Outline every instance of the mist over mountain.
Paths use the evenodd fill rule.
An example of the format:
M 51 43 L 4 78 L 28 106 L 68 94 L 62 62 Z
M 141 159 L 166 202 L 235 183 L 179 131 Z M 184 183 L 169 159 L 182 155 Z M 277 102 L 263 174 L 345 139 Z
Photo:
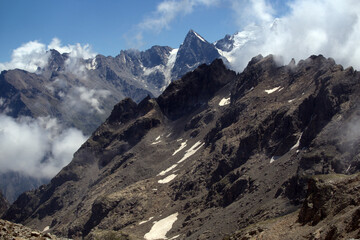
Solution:
M 47 46 L 38 42 L 32 42 L 25 44 L 14 51 L 12 61 L 0 66 L 22 68 L 3 71 L 0 76 L 0 122 L 2 126 L 0 147 L 2 154 L 0 161 L 2 182 L 1 188 L 6 196 L 12 203 L 20 193 L 45 183 L 72 159 L 73 154 L 93 131 L 103 122 L 110 113 L 112 107 L 122 99 L 129 97 L 138 102 L 147 96 L 158 96 L 171 82 L 203 63 L 208 63 L 220 56 L 214 46 L 191 29 L 179 49 L 173 49 L 169 47 L 155 46 L 145 51 L 131 50 L 122 50 L 119 55 L 112 57 L 93 53 L 89 46 L 74 45 L 62 46 L 60 40 L 55 39 Z

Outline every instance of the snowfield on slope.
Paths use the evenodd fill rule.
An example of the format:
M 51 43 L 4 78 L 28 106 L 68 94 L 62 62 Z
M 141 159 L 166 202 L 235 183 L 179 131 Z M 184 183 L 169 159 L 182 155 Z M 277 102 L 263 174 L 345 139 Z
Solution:
M 178 215 L 178 213 L 175 213 L 159 221 L 155 222 L 150 231 L 144 235 L 144 238 L 147 240 L 166 239 L 167 239 L 166 234 L 172 229 L 172 225 L 174 224 L 177 219 Z
M 224 106 L 230 104 L 230 98 L 224 98 L 222 99 L 221 99 L 220 103 L 219 101 L 219 106 Z
M 188 149 L 182 159 L 177 162 L 180 163 L 184 161 L 191 156 L 197 152 L 204 144 L 199 141 L 197 142 L 189 149 Z

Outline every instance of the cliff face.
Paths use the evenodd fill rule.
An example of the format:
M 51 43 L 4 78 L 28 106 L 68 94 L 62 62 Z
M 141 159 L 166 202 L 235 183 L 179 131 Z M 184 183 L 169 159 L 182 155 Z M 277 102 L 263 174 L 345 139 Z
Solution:
M 116 105 L 108 119 L 95 131 L 87 142 L 76 153 L 72 162 L 59 173 L 49 184 L 38 189 L 21 195 L 5 214 L 5 218 L 39 228 L 49 226 L 52 232 L 70 237 L 81 236 L 95 236 L 111 231 L 120 231 L 135 239 L 176 238 L 181 239 L 220 239 L 250 225 L 270 218 L 282 216 L 297 210 L 306 198 L 307 182 L 314 174 L 353 173 L 359 171 L 360 137 L 357 130 L 359 111 L 360 74 L 351 68 L 345 70 L 331 59 L 326 59 L 322 56 L 313 56 L 296 64 L 292 62 L 285 66 L 278 66 L 272 55 L 266 57 L 258 56 L 252 59 L 243 73 L 237 74 L 228 70 L 219 59 L 208 65 L 203 65 L 172 84 L 156 99 L 146 98 L 138 104 L 128 98 Z M 171 223 L 165 232 L 159 232 L 156 222 Z M 308 222 L 309 210 L 304 211 L 302 219 Z
M 4 197 L 1 192 L 0 190 L 0 216 L 9 208 L 9 204 L 7 200 Z

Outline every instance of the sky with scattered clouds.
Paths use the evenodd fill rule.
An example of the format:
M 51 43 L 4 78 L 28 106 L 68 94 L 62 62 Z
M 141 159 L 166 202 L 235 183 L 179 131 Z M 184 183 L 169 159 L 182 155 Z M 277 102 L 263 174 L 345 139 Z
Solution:
M 0 62 L 9 62 L 14 49 L 31 41 L 35 43 L 50 45 L 54 38 L 60 39 L 64 46 L 78 44 L 84 45 L 89 44 L 93 51 L 105 55 L 116 56 L 122 49 L 134 48 L 147 49 L 154 45 L 167 45 L 176 49 L 182 42 L 187 32 L 192 28 L 202 35 L 210 42 L 216 41 L 228 34 L 233 34 L 244 25 L 238 22 L 243 20 L 238 15 L 242 8 L 246 12 L 247 5 L 252 1 L 246 0 L 143 0 L 122 1 L 114 0 L 64 0 L 60 1 L 50 0 L 38 0 L 34 1 L 24 0 L 0 0 L 0 27 L 1 31 L 0 46 Z M 272 13 L 277 16 L 284 15 L 288 9 L 286 4 L 289 0 L 268 1 L 268 5 L 273 9 Z M 258 11 L 262 11 L 260 2 Z

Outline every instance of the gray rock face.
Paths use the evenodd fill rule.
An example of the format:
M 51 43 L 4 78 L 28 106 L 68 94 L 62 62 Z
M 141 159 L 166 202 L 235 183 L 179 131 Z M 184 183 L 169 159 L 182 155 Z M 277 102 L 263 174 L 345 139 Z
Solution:
M 9 205 L 8 201 L 6 200 L 1 191 L 0 192 L 0 216 L 8 209 Z
M 172 70 L 172 78 L 175 79 L 182 77 L 186 73 L 193 70 L 197 67 L 202 64 L 210 64 L 214 60 L 221 57 L 214 45 L 208 42 L 196 32 L 192 30 L 190 30 L 187 35 L 183 43 L 180 47 L 177 54 L 175 64 Z
M 175 82 L 157 99 L 147 98 L 138 104 L 128 98 L 115 106 L 109 118 L 95 131 L 91 137 L 76 153 L 72 162 L 66 167 L 47 185 L 22 195 L 4 215 L 6 219 L 23 223 L 39 228 L 50 226 L 50 230 L 59 235 L 74 236 L 90 236 L 115 231 L 120 231 L 135 239 L 142 239 L 156 233 L 156 222 L 173 220 L 173 224 L 165 234 L 168 239 L 178 235 L 180 239 L 221 239 L 237 230 L 270 218 L 282 216 L 299 209 L 306 196 L 307 181 L 315 174 L 352 173 L 360 171 L 358 162 L 360 134 L 356 134 L 360 85 L 360 74 L 351 68 L 345 70 L 331 59 L 326 59 L 322 56 L 313 56 L 296 64 L 278 67 L 272 55 L 266 57 L 258 56 L 252 59 L 243 73 L 238 74 L 226 69 L 219 60 L 208 66 L 204 65 Z M 310 210 L 306 210 L 303 215 L 307 219 Z M 354 219 L 353 227 L 358 223 L 356 213 Z

